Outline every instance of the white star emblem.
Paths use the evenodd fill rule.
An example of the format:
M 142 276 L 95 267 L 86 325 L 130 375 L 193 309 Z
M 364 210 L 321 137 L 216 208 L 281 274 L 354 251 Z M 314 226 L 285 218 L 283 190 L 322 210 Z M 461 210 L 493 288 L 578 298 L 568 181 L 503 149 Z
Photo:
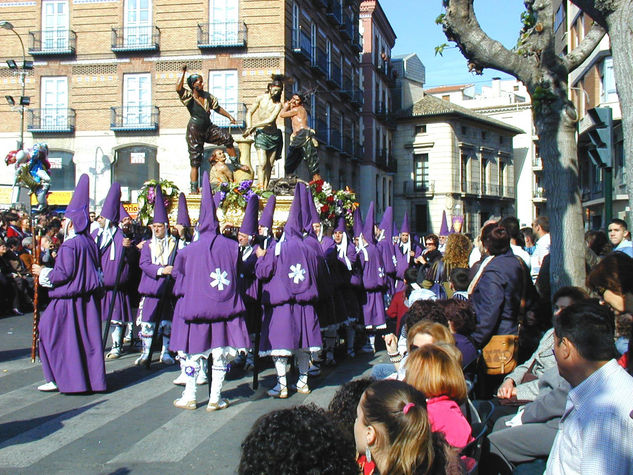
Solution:
M 378 267 L 378 274 L 380 278 L 384 278 L 385 276 L 384 270 L 383 267 Z
M 220 268 L 216 268 L 215 271 L 210 274 L 210 276 L 213 280 L 210 284 L 214 289 L 216 286 L 219 291 L 223 291 L 225 286 L 229 286 L 230 282 L 226 277 L 228 275 L 226 271 L 222 271 Z
M 295 266 L 291 265 L 290 268 L 291 272 L 288 275 L 289 278 L 292 279 L 294 284 L 297 284 L 302 281 L 305 280 L 305 276 L 306 272 L 305 269 L 302 269 L 301 265 L 302 264 L 298 263 Z

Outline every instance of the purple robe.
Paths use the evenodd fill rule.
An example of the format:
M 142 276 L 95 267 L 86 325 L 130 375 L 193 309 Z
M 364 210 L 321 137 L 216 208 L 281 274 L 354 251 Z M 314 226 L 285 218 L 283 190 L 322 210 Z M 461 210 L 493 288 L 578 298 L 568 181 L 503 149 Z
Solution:
M 261 319 L 261 307 L 259 303 L 259 282 L 256 277 L 255 272 L 255 267 L 257 260 L 256 251 L 260 246 L 254 245 L 249 249 L 240 250 L 240 257 L 238 264 L 239 279 L 238 281 L 239 291 L 246 307 L 245 316 L 247 328 L 250 334 L 256 333 L 258 328 L 258 320 Z
M 340 255 L 338 251 L 340 246 L 345 245 L 345 240 L 339 245 L 335 245 L 335 259 L 330 266 L 332 273 L 332 278 L 334 287 L 336 293 L 340 294 L 344 307 L 345 317 L 348 319 L 358 319 L 361 315 L 361 309 L 359 305 L 357 293 L 352 284 L 352 273 L 354 268 L 358 266 L 358 257 L 355 247 L 351 242 L 347 244 L 344 256 Z M 352 269 L 348 269 L 351 265 Z
M 40 343 L 40 357 L 44 374 L 47 381 L 55 381 L 61 393 L 71 393 L 106 390 L 105 369 L 102 344 L 100 312 L 93 293 L 100 288 L 98 265 L 98 252 L 95 242 L 86 234 L 80 233 L 64 242 L 60 247 L 54 268 L 48 275 L 48 279 L 54 287 L 49 291 L 50 303 L 42 315 L 39 323 Z
M 373 243 L 369 243 L 362 249 L 358 251 L 360 261 L 363 272 L 363 282 L 365 293 L 362 298 L 361 302 L 365 326 L 375 328 L 384 326 L 386 321 L 386 315 L 384 305 L 383 293 L 387 284 L 381 253 Z
M 132 311 L 129 296 L 125 289 L 129 276 L 129 271 L 130 267 L 126 251 L 122 244 L 124 237 L 120 229 L 117 228 L 113 238 L 115 249 L 114 259 L 111 259 L 111 250 L 112 242 L 99 249 L 101 268 L 103 274 L 104 294 L 100 301 L 101 315 L 104 322 L 107 318 L 111 302 L 114 297 L 114 287 L 119 263 L 124 259 L 124 263 L 121 272 L 118 289 L 112 312 L 112 321 L 128 323 L 133 321 Z M 92 235 L 93 239 L 98 234 L 96 230 Z
M 158 270 L 169 264 L 161 265 L 152 263 L 152 252 L 150 244 L 153 240 L 148 240 L 142 247 L 140 254 L 139 266 L 142 272 L 138 290 L 141 297 L 138 310 L 142 322 L 159 322 L 163 320 L 172 320 L 173 312 L 173 305 L 171 296 L 172 290 L 173 280 L 164 275 L 158 275 Z M 177 240 L 170 237 L 168 240 L 171 252 L 166 262 L 174 262 L 174 253 L 178 252 Z
M 403 244 L 401 243 L 395 246 L 396 260 L 397 261 L 396 268 L 396 293 L 404 289 L 404 273 L 412 264 L 412 259 L 410 255 L 403 252 Z M 411 250 L 413 250 L 415 254 L 413 260 L 421 255 L 421 249 L 413 242 L 412 242 L 410 237 Z

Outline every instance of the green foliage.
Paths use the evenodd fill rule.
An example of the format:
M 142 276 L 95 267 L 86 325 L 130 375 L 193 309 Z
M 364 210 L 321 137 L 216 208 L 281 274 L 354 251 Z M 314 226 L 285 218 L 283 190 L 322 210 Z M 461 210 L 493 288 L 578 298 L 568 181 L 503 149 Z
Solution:
M 450 46 L 446 43 L 444 43 L 435 47 L 435 53 L 436 57 L 439 53 L 440 56 L 443 56 L 444 49 Z
M 447 14 L 443 13 L 439 15 L 438 16 L 435 20 L 435 23 L 439 25 L 442 25 L 444 22 L 446 15 Z

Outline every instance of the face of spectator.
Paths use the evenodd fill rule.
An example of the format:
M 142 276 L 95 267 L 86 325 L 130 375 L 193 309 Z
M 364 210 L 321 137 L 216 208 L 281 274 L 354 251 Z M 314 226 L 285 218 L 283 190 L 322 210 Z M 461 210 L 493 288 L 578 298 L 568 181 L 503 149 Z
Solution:
M 532 225 L 532 229 L 535 236 L 539 239 L 544 235 L 547 233 L 542 229 L 542 227 L 536 223 L 533 223 Z
M 409 242 L 409 233 L 403 232 L 401 233 L 400 234 L 400 241 L 405 244 Z
M 525 245 L 526 248 L 529 248 L 534 246 L 534 244 L 531 237 L 526 235 L 524 235 Z
M 602 302 L 608 305 L 617 314 L 623 313 L 625 309 L 624 297 L 608 289 L 604 291 L 601 297 Z
M 23 230 L 31 228 L 30 227 L 30 219 L 27 217 L 25 217 L 21 219 L 20 225 Z
M 0 256 L 4 256 L 8 250 L 6 244 L 2 243 L 4 244 L 0 244 Z
M 554 316 L 558 316 L 565 308 L 573 304 L 575 302 L 569 297 L 567 296 L 563 296 L 558 298 L 554 304 Z
M 342 242 L 343 232 L 339 231 L 335 231 L 332 236 L 333 239 L 336 244 L 340 244 Z
M 439 241 L 440 245 L 442 245 L 446 243 L 447 237 L 448 236 L 439 236 Z
M 609 239 L 613 246 L 618 246 L 626 236 L 627 230 L 622 226 L 616 223 L 611 223 L 608 227 L 608 233 Z
M 363 395 L 357 407 L 357 414 L 354 425 L 354 435 L 357 452 L 363 455 L 369 446 L 373 445 L 376 439 L 376 434 L 373 426 L 368 426 L 364 424 L 364 414 L 362 406 L 363 405 L 365 396 Z
M 412 342 L 410 346 L 410 352 L 415 350 L 426 345 L 434 344 L 434 340 L 432 336 L 428 334 L 424 333 L 417 333 L 413 338 Z
M 436 250 L 438 246 L 437 242 L 434 241 L 436 240 L 428 240 L 427 238 L 426 243 L 426 249 L 427 251 L 431 251 Z
M 95 221 L 96 217 L 96 216 L 95 212 L 90 212 L 89 214 L 89 218 L 91 223 Z

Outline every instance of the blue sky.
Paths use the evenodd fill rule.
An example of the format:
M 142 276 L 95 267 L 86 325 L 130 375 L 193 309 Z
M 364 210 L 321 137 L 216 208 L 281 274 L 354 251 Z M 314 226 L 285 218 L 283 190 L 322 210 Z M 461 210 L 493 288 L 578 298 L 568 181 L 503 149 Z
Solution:
M 396 43 L 391 54 L 396 55 L 415 52 L 426 67 L 426 87 L 460 84 L 475 84 L 479 86 L 490 82 L 493 77 L 511 78 L 507 74 L 492 70 L 484 70 L 483 76 L 478 76 L 469 72 L 464 58 L 456 47 L 446 48 L 443 56 L 435 55 L 435 46 L 448 42 L 440 26 L 435 24 L 435 18 L 442 12 L 441 0 L 379 0 L 397 36 Z M 520 15 L 524 8 L 522 0 L 477 0 L 474 5 L 477 17 L 485 32 L 509 48 L 515 46 L 521 26 Z

